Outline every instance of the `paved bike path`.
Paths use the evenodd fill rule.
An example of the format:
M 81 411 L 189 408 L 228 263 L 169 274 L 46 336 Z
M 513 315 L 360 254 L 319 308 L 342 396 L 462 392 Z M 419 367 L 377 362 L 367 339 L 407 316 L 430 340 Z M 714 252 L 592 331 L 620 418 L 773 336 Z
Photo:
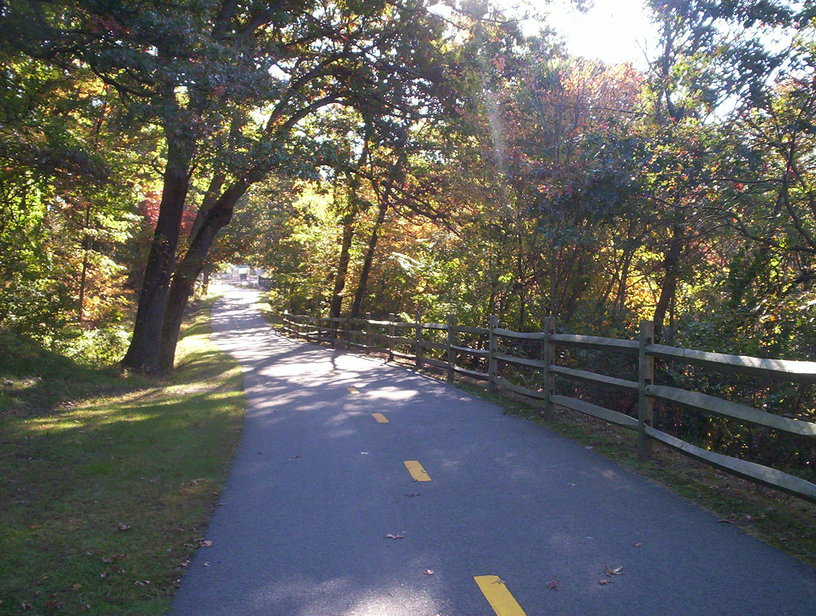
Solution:
M 816 572 L 684 500 L 571 441 L 530 422 L 502 414 L 501 408 L 442 383 L 382 362 L 282 338 L 271 331 L 253 307 L 255 291 L 233 289 L 218 302 L 213 313 L 214 340 L 242 363 L 248 402 L 244 434 L 223 495 L 205 537 L 214 545 L 197 550 L 174 601 L 171 616 L 492 616 L 496 613 L 473 577 L 495 575 L 484 585 L 496 596 L 508 590 L 523 612 L 499 607 L 501 616 L 752 615 L 811 616 L 816 613 Z M 416 482 L 403 462 L 418 461 L 432 480 Z M 371 413 L 383 413 L 389 423 L 378 423 Z M 620 567 L 619 575 L 604 574 Z

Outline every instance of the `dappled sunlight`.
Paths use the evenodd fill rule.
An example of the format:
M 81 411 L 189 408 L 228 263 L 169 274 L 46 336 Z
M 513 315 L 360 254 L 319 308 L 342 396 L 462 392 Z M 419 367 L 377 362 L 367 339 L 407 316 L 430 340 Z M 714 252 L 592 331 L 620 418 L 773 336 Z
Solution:
M 0 382 L 0 391 L 24 392 L 38 386 L 42 379 L 41 377 L 22 377 L 18 378 L 3 378 Z
M 412 399 L 419 395 L 419 391 L 416 389 L 409 389 L 391 386 L 385 386 L 372 389 L 366 392 L 368 396 L 373 399 L 379 399 L 393 401 L 403 401 Z
M 398 582 L 377 589 L 362 587 L 350 575 L 321 581 L 302 579 L 295 581 L 276 581 L 274 585 L 257 592 L 257 596 L 250 604 L 252 608 L 273 613 L 285 613 L 296 616 L 434 616 L 443 613 L 441 602 L 429 591 Z
M 147 391 L 133 392 L 116 398 L 108 397 L 87 402 L 59 413 L 30 419 L 19 424 L 19 429 L 24 432 L 39 433 L 53 433 L 75 431 L 85 432 L 90 429 L 95 431 L 119 424 L 153 421 L 160 415 L 176 413 L 178 408 L 185 406 L 193 393 L 182 388 L 155 388 Z M 213 390 L 211 386 L 198 388 L 202 394 L 198 401 L 199 405 L 205 405 L 210 412 L 234 405 L 241 394 L 233 389 L 226 388 Z M 170 415 L 174 420 L 185 421 L 194 415 L 189 412 L 179 418 Z
M 419 616 L 425 614 L 432 616 L 437 615 L 438 605 L 431 594 L 414 589 L 396 588 L 391 588 L 386 591 L 377 592 L 369 592 L 350 609 L 342 613 L 345 616 Z
M 367 414 L 365 411 L 346 411 L 334 415 L 324 422 L 324 426 L 334 428 L 344 422 Z

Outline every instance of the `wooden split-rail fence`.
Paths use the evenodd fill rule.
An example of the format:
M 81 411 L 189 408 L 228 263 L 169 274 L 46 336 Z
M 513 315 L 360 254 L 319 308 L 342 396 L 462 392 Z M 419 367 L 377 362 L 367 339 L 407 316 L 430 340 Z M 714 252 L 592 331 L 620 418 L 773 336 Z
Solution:
M 655 359 L 694 365 L 716 370 L 798 383 L 816 383 L 816 362 L 758 358 L 685 349 L 654 343 L 654 323 L 641 321 L 639 340 L 634 340 L 556 333 L 554 318 L 545 319 L 543 332 L 520 332 L 499 328 L 499 318 L 491 315 L 488 328 L 457 325 L 455 315 L 448 315 L 446 323 L 399 322 L 393 314 L 386 320 L 317 317 L 287 313 L 283 315 L 283 330 L 313 342 L 325 342 L 341 348 L 386 352 L 389 359 L 400 358 L 414 361 L 417 367 L 431 366 L 447 371 L 447 380 L 453 382 L 457 374 L 486 381 L 490 391 L 506 390 L 535 400 L 545 416 L 551 414 L 553 405 L 558 405 L 637 431 L 639 455 L 649 457 L 652 441 L 657 441 L 683 453 L 740 476 L 781 490 L 816 503 L 816 484 L 794 475 L 760 464 L 710 451 L 654 428 L 654 404 L 656 400 L 666 401 L 707 413 L 816 440 L 816 423 L 782 416 L 710 395 L 655 383 Z M 590 349 L 637 357 L 637 380 L 629 380 L 555 364 L 555 347 Z M 605 388 L 630 391 L 637 395 L 637 417 L 572 397 L 556 394 L 555 379 L 589 383 Z M 541 388 L 533 389 L 519 385 L 499 375 L 501 363 L 535 369 L 541 376 Z M 538 343 L 538 358 L 522 357 L 499 352 L 499 339 Z M 479 340 L 478 348 L 461 345 L 459 338 L 465 336 Z M 445 333 L 444 343 L 427 339 L 426 332 Z M 484 370 L 463 367 L 458 360 L 462 356 L 470 358 L 470 365 L 479 364 Z M 437 357 L 429 357 L 428 350 L 436 351 Z

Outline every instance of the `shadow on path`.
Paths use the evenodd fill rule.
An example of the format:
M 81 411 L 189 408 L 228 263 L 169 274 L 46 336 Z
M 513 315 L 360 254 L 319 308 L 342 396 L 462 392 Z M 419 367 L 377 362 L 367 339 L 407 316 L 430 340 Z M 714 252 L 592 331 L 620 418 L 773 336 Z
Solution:
M 527 421 L 503 415 L 501 409 L 450 386 L 381 362 L 281 338 L 272 332 L 252 306 L 256 296 L 251 290 L 230 290 L 214 310 L 215 341 L 242 363 L 249 406 L 242 444 L 207 536 L 214 546 L 198 550 L 176 598 L 172 615 L 355 616 L 489 616 L 494 613 L 473 581 L 473 575 L 499 575 L 529 615 L 816 615 L 816 572 L 748 536 L 734 526 L 719 524 L 712 515 L 575 443 Z M 402 462 L 418 459 L 433 479 L 429 482 L 413 483 Z M 390 423 L 378 424 L 370 416 L 375 411 L 386 415 Z M 621 568 L 622 575 L 605 576 L 605 567 Z M 405 535 L 400 541 L 387 539 L 386 534 Z M 559 581 L 558 590 L 548 589 L 549 581 Z

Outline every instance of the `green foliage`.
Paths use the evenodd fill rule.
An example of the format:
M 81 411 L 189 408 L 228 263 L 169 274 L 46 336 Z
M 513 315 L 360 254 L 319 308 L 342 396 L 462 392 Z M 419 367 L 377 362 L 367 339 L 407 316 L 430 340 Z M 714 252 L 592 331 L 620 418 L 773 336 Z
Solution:
M 546 32 L 528 38 L 490 2 L 460 2 L 444 19 L 424 0 L 304 2 L 285 10 L 246 3 L 155 2 L 148 8 L 128 2 L 90 8 L 81 2 L 13 0 L 2 8 L 0 55 L 0 329 L 26 335 L 84 361 L 111 362 L 122 349 L 121 328 L 143 281 L 180 290 L 173 308 L 183 307 L 184 284 L 224 263 L 242 262 L 263 268 L 273 287 L 267 298 L 275 309 L 318 314 L 395 314 L 438 321 L 454 311 L 464 323 L 483 324 L 495 313 L 508 328 L 534 329 L 552 315 L 563 330 L 633 338 L 639 319 L 654 319 L 661 342 L 762 356 L 814 358 L 816 284 L 816 98 L 813 87 L 816 22 L 808 2 L 687 0 L 648 2 L 661 39 L 647 71 L 569 57 Z M 803 448 L 670 409 L 666 422 L 716 447 L 801 453 Z M 718 378 L 707 384 L 758 403 L 765 396 L 780 412 L 810 417 L 816 405 L 808 392 L 777 394 Z M 164 256 L 149 267 L 145 267 L 151 248 Z M 173 337 L 141 332 L 150 341 Z M 694 374 L 667 374 L 678 382 Z M 159 305 L 150 315 L 172 312 Z

